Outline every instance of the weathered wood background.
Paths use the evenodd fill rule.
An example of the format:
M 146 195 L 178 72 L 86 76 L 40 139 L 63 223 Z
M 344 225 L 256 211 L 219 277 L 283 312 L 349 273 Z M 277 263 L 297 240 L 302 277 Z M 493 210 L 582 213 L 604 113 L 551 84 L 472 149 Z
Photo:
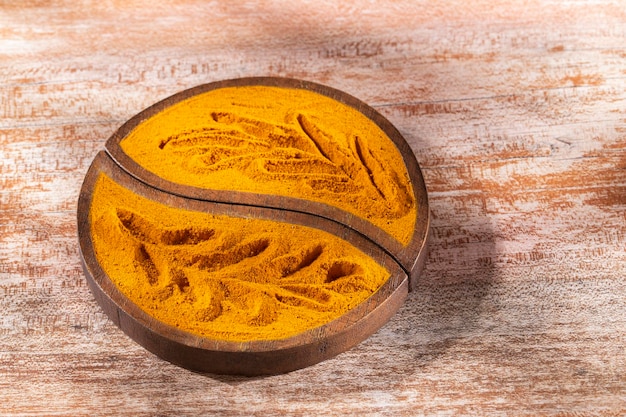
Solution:
M 622 1 L 373 1 L 87 1 L 4 1 L 0 1 L 0 410 L 2 415 L 471 415 L 626 415 L 626 4 Z M 211 81 L 253 75 L 289 76 L 318 82 L 346 91 L 375 107 L 395 124 L 411 145 L 423 170 L 430 193 L 433 239 L 427 265 L 416 290 L 388 324 L 361 345 L 324 363 L 285 375 L 251 379 L 193 374 L 160 360 L 130 340 L 106 318 L 88 290 L 80 265 L 76 233 L 76 203 L 82 180 L 90 162 L 107 138 L 127 119 L 149 105 L 183 89 Z

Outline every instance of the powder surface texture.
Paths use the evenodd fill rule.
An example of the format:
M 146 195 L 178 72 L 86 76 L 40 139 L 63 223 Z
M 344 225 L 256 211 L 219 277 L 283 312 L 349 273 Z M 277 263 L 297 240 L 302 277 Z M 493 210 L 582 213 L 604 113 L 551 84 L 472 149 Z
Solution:
M 145 198 L 117 184 L 104 174 L 100 174 L 94 188 L 90 214 L 92 239 L 97 259 L 104 271 L 123 294 L 151 316 L 167 324 L 201 336 L 228 341 L 273 340 L 289 337 L 332 321 L 370 297 L 391 276 L 387 270 L 348 242 L 330 234 L 313 228 L 266 220 L 239 218 L 174 208 Z
M 404 245 L 409 243 L 416 221 L 416 203 L 408 173 L 401 155 L 391 140 L 377 125 L 354 108 L 323 95 L 300 89 L 259 86 L 223 88 L 207 92 L 182 101 L 140 123 L 120 143 L 124 152 L 145 169 L 171 182 L 215 190 L 231 190 L 294 197 L 328 204 L 356 215 L 374 224 Z

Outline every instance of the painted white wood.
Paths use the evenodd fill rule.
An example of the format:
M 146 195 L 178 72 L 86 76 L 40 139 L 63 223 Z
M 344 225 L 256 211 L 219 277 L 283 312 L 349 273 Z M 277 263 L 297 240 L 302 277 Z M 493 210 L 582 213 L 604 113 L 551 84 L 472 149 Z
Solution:
M 622 415 L 626 413 L 626 7 L 620 2 L 498 1 L 352 1 L 223 1 L 39 2 L 0 2 L 0 395 L 0 415 L 256 415 Z M 319 82 L 345 91 L 371 104 L 394 123 L 412 146 L 425 175 L 433 215 L 431 252 L 417 289 L 388 324 L 360 346 L 321 364 L 285 375 L 256 379 L 197 375 L 164 362 L 139 347 L 107 320 L 86 286 L 78 254 L 75 213 L 81 181 L 91 161 L 107 139 L 125 120 L 153 103 L 183 89 L 215 80 L 254 75 L 288 76 Z

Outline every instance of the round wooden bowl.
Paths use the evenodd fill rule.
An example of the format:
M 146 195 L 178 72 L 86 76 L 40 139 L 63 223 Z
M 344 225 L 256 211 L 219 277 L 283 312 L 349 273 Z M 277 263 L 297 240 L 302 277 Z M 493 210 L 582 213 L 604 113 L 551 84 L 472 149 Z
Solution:
M 399 308 L 414 285 L 424 263 L 429 226 L 429 213 L 426 189 L 420 169 L 408 144 L 387 119 L 361 101 L 343 92 L 314 83 L 291 79 L 266 77 L 229 80 L 199 86 L 172 96 L 148 108 L 126 122 L 106 143 L 106 150 L 99 153 L 88 170 L 80 194 L 77 213 L 80 250 L 87 281 L 96 299 L 111 320 L 136 342 L 165 360 L 195 371 L 220 374 L 261 375 L 282 373 L 309 366 L 334 356 L 361 342 L 385 324 Z M 235 342 L 206 338 L 168 325 L 147 314 L 121 292 L 103 270 L 95 255 L 90 215 L 95 182 L 102 172 L 118 184 L 140 196 L 170 206 L 200 212 L 246 218 L 273 220 L 316 228 L 342 238 L 366 254 L 390 272 L 390 278 L 369 298 L 337 319 L 321 326 L 284 339 Z M 218 88 L 254 85 L 301 89 L 319 93 L 356 109 L 380 127 L 393 142 L 402 156 L 411 181 L 417 208 L 417 221 L 409 243 L 404 246 L 362 218 L 322 203 L 297 198 L 226 190 L 209 190 L 170 182 L 144 169 L 121 149 L 120 143 L 139 123 L 180 101 Z

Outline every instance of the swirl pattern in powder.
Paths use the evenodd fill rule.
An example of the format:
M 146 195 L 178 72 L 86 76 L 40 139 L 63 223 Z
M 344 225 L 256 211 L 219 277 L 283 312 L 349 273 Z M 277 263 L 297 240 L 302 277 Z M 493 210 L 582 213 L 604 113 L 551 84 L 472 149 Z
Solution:
M 416 205 L 410 180 L 401 155 L 387 135 L 373 122 L 355 109 L 328 97 L 306 90 L 261 86 L 247 86 L 216 89 L 182 101 L 142 122 L 121 141 L 123 151 L 145 169 L 171 182 L 203 188 L 280 195 L 325 203 L 356 215 L 379 227 L 404 245 L 408 245 L 416 220 Z

